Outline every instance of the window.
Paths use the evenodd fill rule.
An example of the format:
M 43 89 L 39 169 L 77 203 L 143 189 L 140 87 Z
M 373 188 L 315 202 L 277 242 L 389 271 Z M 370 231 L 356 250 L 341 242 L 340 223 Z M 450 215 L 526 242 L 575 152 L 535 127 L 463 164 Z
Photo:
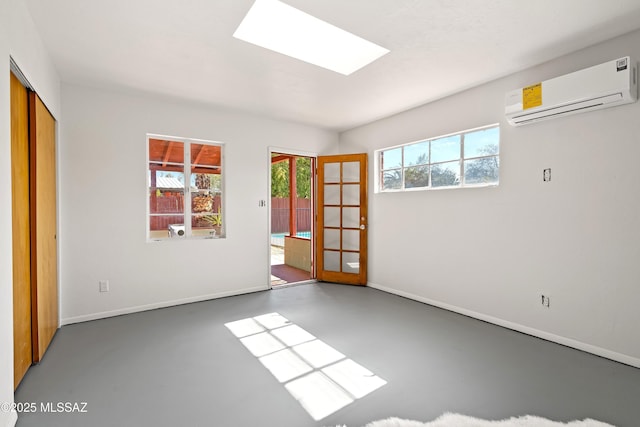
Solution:
M 196 238 L 220 238 L 225 236 L 223 209 L 223 143 L 152 135 L 147 135 L 147 160 L 148 170 L 147 177 L 148 199 L 147 234 L 149 240 Z
M 458 133 L 377 151 L 378 163 L 378 191 L 390 191 L 455 187 L 497 185 L 499 180 L 499 126 L 494 125 Z

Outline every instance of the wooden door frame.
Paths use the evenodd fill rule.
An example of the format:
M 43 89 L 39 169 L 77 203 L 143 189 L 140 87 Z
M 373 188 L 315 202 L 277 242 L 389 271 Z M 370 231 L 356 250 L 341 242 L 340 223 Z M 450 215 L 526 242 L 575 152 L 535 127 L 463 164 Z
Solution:
M 277 153 L 290 156 L 312 158 L 312 166 L 311 177 L 312 181 L 311 196 L 311 201 L 310 205 L 312 210 L 311 215 L 311 266 L 310 279 L 301 283 L 316 282 L 316 254 L 315 250 L 316 228 L 316 215 L 317 211 L 316 200 L 316 189 L 317 185 L 316 180 L 315 166 L 317 162 L 318 153 L 269 146 L 267 155 L 268 163 L 268 198 L 266 204 L 268 212 L 268 234 L 267 236 L 268 240 L 267 244 L 268 252 L 267 256 L 268 266 L 267 265 L 268 272 L 267 276 L 268 282 L 267 288 L 272 290 L 271 279 L 271 193 L 271 162 L 272 154 Z

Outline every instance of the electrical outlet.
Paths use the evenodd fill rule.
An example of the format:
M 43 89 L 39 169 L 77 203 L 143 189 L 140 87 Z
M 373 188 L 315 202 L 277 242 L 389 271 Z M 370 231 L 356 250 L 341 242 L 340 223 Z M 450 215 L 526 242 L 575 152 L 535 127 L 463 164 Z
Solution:
M 549 168 L 543 170 L 543 181 L 546 182 L 550 181 L 551 179 L 551 169 Z
M 109 281 L 107 280 L 100 280 L 99 283 L 99 292 L 109 292 Z
M 550 297 L 547 295 L 542 294 L 541 297 L 541 305 L 547 308 L 551 307 L 550 306 Z

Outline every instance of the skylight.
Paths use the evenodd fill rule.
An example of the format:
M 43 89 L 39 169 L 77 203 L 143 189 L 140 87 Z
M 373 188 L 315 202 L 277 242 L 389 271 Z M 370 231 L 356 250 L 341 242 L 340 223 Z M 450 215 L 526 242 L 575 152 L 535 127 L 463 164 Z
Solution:
M 389 52 L 389 50 L 339 28 L 277 0 L 256 0 L 234 34 L 236 38 L 339 73 L 344 75 L 348 75 L 369 64 Z

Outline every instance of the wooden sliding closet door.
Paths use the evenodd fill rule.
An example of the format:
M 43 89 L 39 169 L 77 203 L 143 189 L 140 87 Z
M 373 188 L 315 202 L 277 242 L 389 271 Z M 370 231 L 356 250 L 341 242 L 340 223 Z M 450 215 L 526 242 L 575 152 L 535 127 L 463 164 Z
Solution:
M 58 327 L 57 249 L 56 238 L 57 223 L 56 194 L 55 128 L 55 120 L 37 95 L 33 92 L 29 93 L 30 136 L 31 204 L 31 227 L 32 324 L 33 362 L 40 362 Z
M 27 90 L 17 78 L 11 72 L 11 161 L 12 195 L 13 281 L 13 311 L 14 345 L 14 388 L 16 388 L 32 363 L 31 285 L 30 262 L 30 229 L 29 178 L 30 174 L 29 165 L 29 121 L 28 94 Z

